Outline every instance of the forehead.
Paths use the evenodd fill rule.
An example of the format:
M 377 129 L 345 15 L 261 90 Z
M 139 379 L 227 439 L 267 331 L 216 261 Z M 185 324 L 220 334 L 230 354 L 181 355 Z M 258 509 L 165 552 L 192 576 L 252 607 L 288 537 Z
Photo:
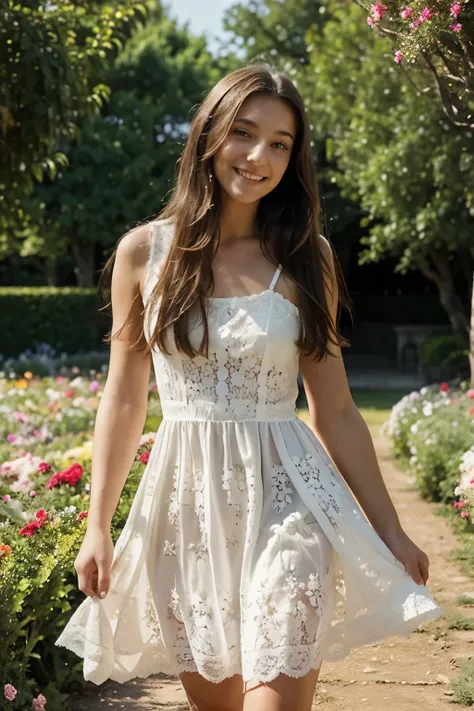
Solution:
M 261 93 L 254 93 L 245 99 L 235 118 L 245 118 L 253 120 L 261 126 L 276 130 L 289 130 L 294 136 L 296 129 L 296 122 L 293 110 L 287 102 L 281 99 Z

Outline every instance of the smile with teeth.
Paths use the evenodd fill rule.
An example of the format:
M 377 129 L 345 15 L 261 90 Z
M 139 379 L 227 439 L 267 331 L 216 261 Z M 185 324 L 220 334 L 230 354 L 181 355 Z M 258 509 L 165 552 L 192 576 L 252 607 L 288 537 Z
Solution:
M 240 169 L 239 168 L 235 168 L 236 172 L 243 177 L 253 181 L 258 182 L 264 180 L 265 178 L 264 176 L 260 176 Z

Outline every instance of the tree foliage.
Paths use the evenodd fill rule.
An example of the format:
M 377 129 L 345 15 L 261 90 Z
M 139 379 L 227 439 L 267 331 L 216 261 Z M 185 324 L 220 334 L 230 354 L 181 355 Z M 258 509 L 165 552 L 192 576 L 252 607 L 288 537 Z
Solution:
M 23 197 L 31 192 L 35 181 L 41 182 L 46 174 L 53 180 L 59 168 L 64 167 L 67 161 L 62 146 L 77 135 L 78 125 L 84 116 L 93 114 L 108 95 L 108 88 L 101 82 L 92 83 L 91 79 L 120 48 L 132 29 L 148 13 L 145 5 L 135 0 L 83 0 L 79 3 L 71 0 L 57 0 L 53 3 L 40 0 L 7 0 L 0 27 L 0 182 L 4 188 L 0 211 L 0 227 L 3 231 L 15 221 L 20 226 L 29 221 L 21 203 Z
M 361 262 L 378 261 L 388 255 L 398 257 L 398 269 L 403 272 L 416 267 L 437 284 L 442 302 L 456 330 L 467 331 L 467 314 L 454 287 L 455 278 L 459 271 L 470 285 L 474 251 L 472 236 L 472 219 L 474 212 L 473 140 L 447 121 L 426 75 L 414 66 L 402 74 L 393 62 L 390 42 L 378 40 L 364 22 L 363 12 L 356 4 L 348 7 L 331 0 L 331 16 L 322 33 L 311 32 L 306 36 L 311 59 L 305 79 L 305 90 L 310 98 L 314 122 L 327 137 L 328 151 L 335 158 L 336 166 L 331 172 L 331 180 L 340 185 L 345 195 L 359 201 L 367 214 L 366 222 L 371 234 L 361 241 L 365 246 Z
M 459 128 L 474 128 L 474 8 L 468 0 L 415 0 L 409 3 L 405 0 L 391 0 L 389 7 L 382 2 L 373 2 L 369 0 L 356 0 L 368 13 L 367 22 L 378 34 L 390 38 L 396 51 L 396 61 L 401 64 L 417 64 L 418 68 L 426 72 L 437 91 L 447 118 L 454 125 Z
M 156 17 L 135 31 L 104 80 L 111 89 L 111 97 L 97 114 L 81 121 L 79 138 L 66 148 L 69 165 L 56 179 L 36 188 L 31 201 L 41 213 L 40 227 L 29 231 L 22 244 L 23 253 L 51 255 L 51 246 L 54 242 L 65 250 L 70 247 L 75 260 L 78 283 L 82 286 L 93 286 L 97 243 L 106 251 L 115 245 L 118 237 L 138 222 L 158 212 L 173 184 L 176 164 L 187 136 L 193 109 L 203 98 L 205 92 L 221 75 L 202 39 L 194 37 L 159 12 Z

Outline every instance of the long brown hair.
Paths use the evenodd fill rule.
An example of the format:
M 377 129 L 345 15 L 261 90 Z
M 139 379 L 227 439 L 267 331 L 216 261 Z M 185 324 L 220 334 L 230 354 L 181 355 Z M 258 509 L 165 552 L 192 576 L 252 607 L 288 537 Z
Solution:
M 172 241 L 147 305 L 141 316 L 152 313 L 161 297 L 154 328 L 148 344 L 143 335 L 143 319 L 138 323 L 135 309 L 112 338 L 117 337 L 125 327 L 129 328 L 136 345 L 147 353 L 155 346 L 167 354 L 166 331 L 172 325 L 177 349 L 191 357 L 199 354 L 208 356 L 209 335 L 206 314 L 206 297 L 214 283 L 211 264 L 218 244 L 221 207 L 219 186 L 212 173 L 213 157 L 225 140 L 237 113 L 246 98 L 257 92 L 283 100 L 292 108 L 298 126 L 289 164 L 279 184 L 259 201 L 256 223 L 261 249 L 270 262 L 282 265 L 282 271 L 295 282 L 299 291 L 298 303 L 301 316 L 301 329 L 296 345 L 306 354 L 313 354 L 318 361 L 329 352 L 328 341 L 341 346 L 350 345 L 337 331 L 342 305 L 350 311 L 350 301 L 338 259 L 332 249 L 339 293 L 337 324 L 332 324 L 324 289 L 324 279 L 330 285 L 331 273 L 330 264 L 321 246 L 319 217 L 320 205 L 315 169 L 310 144 L 310 132 L 303 101 L 291 80 L 267 64 L 252 64 L 232 72 L 217 83 L 200 105 L 192 121 L 189 136 L 177 166 L 176 182 L 169 203 L 154 219 L 172 220 L 174 232 Z M 188 334 L 189 317 L 194 304 L 199 304 L 204 326 L 204 337 L 196 351 L 191 345 Z M 115 251 L 105 265 L 99 284 L 110 278 L 115 256 Z M 104 341 L 112 341 L 110 334 Z

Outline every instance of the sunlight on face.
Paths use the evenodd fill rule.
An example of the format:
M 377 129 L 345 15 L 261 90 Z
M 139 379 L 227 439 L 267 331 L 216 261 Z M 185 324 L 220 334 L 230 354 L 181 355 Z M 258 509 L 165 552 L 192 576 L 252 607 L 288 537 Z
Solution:
M 256 93 L 247 98 L 241 106 L 224 142 L 214 157 L 214 174 L 222 189 L 232 200 L 247 204 L 257 201 L 269 193 L 279 184 L 289 163 L 296 132 L 296 123 L 293 111 L 285 101 L 263 94 Z

